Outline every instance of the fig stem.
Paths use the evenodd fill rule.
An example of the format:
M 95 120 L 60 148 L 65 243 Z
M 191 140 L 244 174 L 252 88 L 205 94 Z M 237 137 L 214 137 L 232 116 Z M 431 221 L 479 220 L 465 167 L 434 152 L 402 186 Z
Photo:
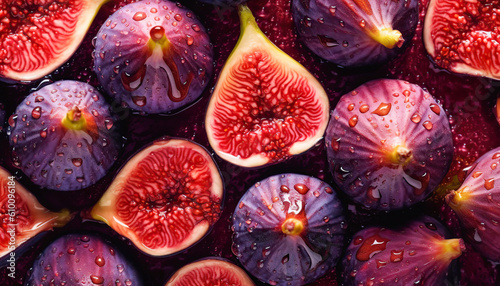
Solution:
M 412 158 L 412 154 L 411 150 L 403 146 L 399 145 L 394 148 L 393 152 L 389 155 L 391 163 L 398 165 L 403 165 L 403 166 L 410 162 Z
M 287 235 L 297 235 L 301 234 L 304 229 L 304 223 L 300 220 L 296 218 L 287 218 L 281 227 L 283 233 Z
M 82 114 L 81 110 L 76 106 L 71 110 L 70 110 L 62 120 L 62 124 L 66 129 L 75 130 L 83 130 L 87 127 L 86 121 Z
M 455 191 L 451 191 L 445 198 L 446 203 L 452 208 L 455 209 L 459 208 L 464 200 L 466 199 L 466 193 L 469 191 L 469 187 L 465 187 Z
M 370 34 L 371 38 L 373 39 L 387 48 L 392 49 L 396 46 L 399 48 L 403 45 L 404 41 L 404 39 L 402 36 L 401 32 L 397 30 L 393 30 L 392 28 L 384 28 L 379 30 L 378 30 Z
M 238 6 L 238 12 L 240 20 L 240 30 L 241 36 L 249 24 L 254 27 L 258 30 L 260 30 L 251 11 L 246 4 L 242 4 Z
M 451 261 L 454 259 L 458 258 L 465 250 L 465 245 L 462 239 L 461 238 L 457 238 L 455 239 L 447 239 L 439 241 L 438 244 L 440 247 L 440 253 L 436 258 L 440 260 Z

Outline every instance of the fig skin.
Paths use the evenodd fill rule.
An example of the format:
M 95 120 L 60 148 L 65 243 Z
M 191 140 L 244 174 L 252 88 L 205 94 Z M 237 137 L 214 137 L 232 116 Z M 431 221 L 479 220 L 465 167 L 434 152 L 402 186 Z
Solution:
M 462 239 L 445 239 L 447 232 L 442 224 L 430 217 L 424 217 L 410 222 L 403 227 L 384 228 L 378 227 L 372 227 L 364 229 L 355 234 L 343 258 L 343 278 L 346 286 L 371 285 L 445 285 L 449 266 L 453 260 L 460 256 L 465 249 Z
M 104 176 L 115 161 L 121 147 L 121 140 L 116 123 L 116 118 L 110 112 L 110 107 L 95 88 L 83 82 L 64 80 L 47 85 L 29 95 L 18 105 L 10 125 L 9 143 L 12 148 L 12 154 L 14 165 L 19 168 L 30 178 L 32 182 L 44 188 L 63 191 L 71 191 L 78 190 L 91 186 Z
M 207 257 L 207 258 L 188 264 L 184 266 L 174 273 L 165 286 L 188 286 L 197 285 L 202 286 L 223 285 L 246 286 L 253 286 L 255 285 L 246 272 L 229 261 L 218 257 Z
M 174 2 L 159 0 L 141 1 L 126 5 L 111 15 L 98 32 L 95 43 L 94 60 L 94 69 L 102 86 L 113 99 L 123 103 L 132 109 L 147 113 L 165 113 L 176 111 L 198 99 L 210 80 L 213 70 L 213 53 L 209 38 L 202 24 L 191 11 Z
M 16 81 L 23 82 L 37 80 L 49 74 L 67 61 L 79 47 L 100 7 L 109 0 L 52 1 L 38 1 L 41 4 L 33 4 L 33 1 L 3 1 L 0 5 L 0 17 L 9 21 L 1 23 L 0 36 L 0 59 L 0 80 L 10 82 Z M 32 6 L 37 5 L 38 10 Z M 26 15 L 24 11 L 28 11 Z
M 500 164 L 500 146 L 482 155 L 471 167 L 468 171 L 468 175 L 458 190 L 450 192 L 446 197 L 446 202 L 457 214 L 463 228 L 464 237 L 481 255 L 490 260 L 496 262 L 500 262 L 500 247 L 498 244 L 498 238 L 500 235 L 500 228 L 497 222 L 500 221 L 500 188 L 497 182 L 500 178 L 500 172 L 497 168 Z
M 307 151 L 322 139 L 328 122 L 329 100 L 323 88 L 313 75 L 297 62 L 274 45 L 260 30 L 249 8 L 240 4 L 239 11 L 241 32 L 237 43 L 222 69 L 207 109 L 205 125 L 210 145 L 221 158 L 235 165 L 246 167 L 258 167 L 283 161 L 294 155 Z
M 292 7 L 293 18 L 300 38 L 305 45 L 317 55 L 340 66 L 351 68 L 372 65 L 382 64 L 394 58 L 401 53 L 410 41 L 415 31 L 418 20 L 418 1 L 407 1 L 353 0 L 344 1 L 334 0 L 292 0 Z
M 423 32 L 424 45 L 427 52 L 438 66 L 452 72 L 491 78 L 496 80 L 500 79 L 498 44 L 500 37 L 497 26 L 500 26 L 500 21 L 495 15 L 499 3 L 488 1 L 477 1 L 471 2 L 462 0 L 458 1 L 430 0 L 426 14 Z
M 219 6 L 224 9 L 224 8 L 235 7 L 243 3 L 248 1 L 246 0 L 199 0 L 197 1 L 201 2 L 217 6 Z
M 108 286 L 121 285 L 135 285 L 139 286 L 144 285 L 139 274 L 122 253 L 109 243 L 98 236 L 85 234 L 67 234 L 57 239 L 48 246 L 37 258 L 34 263 L 30 273 L 26 280 L 25 286 L 54 285 L 104 285 Z
M 316 178 L 297 174 L 282 174 L 269 177 L 253 186 L 244 194 L 234 212 L 232 228 L 234 232 L 232 250 L 244 267 L 253 275 L 263 282 L 273 285 L 301 285 L 312 282 L 329 271 L 337 262 L 342 252 L 345 225 L 343 213 L 343 206 L 332 188 L 324 182 Z
M 191 246 L 203 238 L 220 216 L 224 192 L 222 180 L 218 167 L 206 149 L 199 145 L 188 140 L 163 138 L 154 142 L 131 157 L 122 168 L 102 197 L 90 212 L 93 218 L 104 222 L 121 235 L 131 240 L 138 249 L 152 256 L 164 256 L 176 253 Z
M 18 256 L 22 250 L 20 247 L 41 233 L 50 230 L 54 227 L 63 227 L 73 216 L 67 209 L 60 212 L 51 212 L 39 203 L 35 196 L 27 190 L 4 168 L 0 167 L 0 217 L 1 221 L 0 236 L 0 265 L 7 264 L 8 254 L 13 250 Z M 15 243 L 11 245 L 12 230 L 15 234 Z
M 381 79 L 369 82 L 342 96 L 332 113 L 325 140 L 329 165 L 336 184 L 354 201 L 369 209 L 384 210 L 391 210 L 404 208 L 424 200 L 438 185 L 446 174 L 452 161 L 453 145 L 450 127 L 445 112 L 431 96 L 416 85 L 399 80 Z

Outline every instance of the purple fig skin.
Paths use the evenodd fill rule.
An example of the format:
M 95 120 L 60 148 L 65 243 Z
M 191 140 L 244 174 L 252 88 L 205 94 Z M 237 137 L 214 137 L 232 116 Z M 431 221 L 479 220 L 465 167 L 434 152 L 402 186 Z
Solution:
M 443 225 L 433 218 L 425 217 L 418 220 L 412 221 L 402 228 L 393 229 L 373 227 L 362 230 L 355 234 L 347 250 L 342 262 L 343 266 L 343 278 L 346 286 L 371 285 L 445 285 L 450 263 L 456 258 L 460 256 L 465 249 L 462 239 L 445 239 L 446 231 Z
M 334 0 L 292 0 L 292 7 L 293 17 L 299 35 L 303 43 L 312 51 L 320 57 L 344 67 L 357 67 L 384 63 L 401 53 L 410 41 L 413 36 L 418 20 L 418 1 L 397 1 L 363 0 L 359 1 L 351 0 L 346 1 Z M 385 29 L 399 30 L 401 37 L 396 37 L 393 48 L 387 47 L 373 37 L 373 32 Z
M 447 117 L 444 110 L 429 94 L 416 85 L 400 80 L 381 79 L 369 82 L 342 96 L 331 116 L 325 138 L 328 160 L 335 183 L 354 201 L 369 209 L 386 210 L 399 209 L 410 206 L 423 200 L 436 188 L 446 174 L 452 161 L 453 151 L 452 135 Z
M 32 182 L 44 188 L 65 191 L 70 191 L 82 189 L 92 185 L 104 176 L 115 161 L 121 147 L 121 140 L 115 123 L 116 119 L 110 112 L 109 106 L 95 88 L 83 82 L 65 80 L 56 82 L 28 95 L 17 108 L 15 113 L 9 120 L 10 130 L 9 141 L 12 148 L 13 164 L 19 168 L 30 178 Z M 86 122 L 86 128 L 79 130 L 66 128 L 61 122 L 73 108 L 78 108 Z
M 144 285 L 141 281 L 139 274 L 130 264 L 123 255 L 112 246 L 99 237 L 92 235 L 69 234 L 59 238 L 48 246 L 35 261 L 24 286 L 55 285 L 101 285 L 105 286 L 128 285 Z
M 272 285 L 301 285 L 312 282 L 330 270 L 337 262 L 342 252 L 345 225 L 342 205 L 332 188 L 324 182 L 316 178 L 297 174 L 283 174 L 273 176 L 255 184 L 243 195 L 233 215 L 233 252 L 248 271 L 262 281 Z M 286 221 L 296 218 L 299 222 L 288 233 Z
M 213 53 L 209 38 L 201 23 L 192 12 L 173 2 L 158 0 L 151 0 L 128 4 L 111 15 L 99 31 L 96 38 L 94 56 L 94 69 L 101 84 L 111 97 L 131 108 L 146 113 L 168 113 L 179 109 L 195 101 L 202 93 L 211 77 L 213 69 Z
M 497 183 L 500 179 L 500 161 L 500 146 L 483 155 L 474 163 L 468 171 L 468 174 L 461 186 L 458 190 L 452 192 L 446 196 L 446 202 L 455 212 L 458 216 L 463 228 L 464 238 L 484 257 L 495 262 L 500 262 L 500 247 L 498 244 L 498 238 L 500 235 L 500 227 L 498 223 L 500 220 L 500 184 Z

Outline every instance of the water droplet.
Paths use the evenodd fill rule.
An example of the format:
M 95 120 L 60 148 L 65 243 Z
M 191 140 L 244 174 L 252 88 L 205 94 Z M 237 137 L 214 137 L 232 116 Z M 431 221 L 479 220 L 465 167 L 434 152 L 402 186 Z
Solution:
M 386 245 L 390 240 L 382 237 L 378 234 L 376 234 L 366 239 L 365 240 L 358 250 L 357 249 L 356 258 L 360 261 L 367 261 L 374 255 L 386 249 Z
M 475 237 L 473 237 L 476 242 L 482 242 L 482 240 L 479 234 L 478 229 L 475 229 L 474 236 Z
M 152 28 L 151 28 L 150 32 L 150 36 L 153 41 L 158 41 L 162 39 L 165 35 L 165 29 L 161 26 L 156 26 Z
M 147 17 L 146 13 L 142 12 L 136 12 L 132 18 L 134 19 L 132 20 L 139 21 L 143 20 Z
M 103 267 L 105 264 L 105 259 L 101 256 L 97 256 L 95 259 L 96 266 L 97 264 L 99 267 Z
M 428 223 L 430 222 L 426 223 L 425 222 L 426 227 L 431 230 L 435 231 L 437 230 L 437 226 L 433 223 Z
M 73 170 L 71 169 L 65 169 L 65 173 L 69 175 L 71 175 L 73 172 Z
M 484 185 L 484 186 L 487 190 L 491 190 L 494 186 L 494 178 L 492 178 L 485 180 Z
M 104 278 L 101 276 L 94 275 L 90 275 L 90 276 L 92 283 L 97 284 L 103 284 L 104 282 Z
M 145 106 L 147 101 L 145 96 L 132 96 L 132 100 L 137 106 L 141 107 Z
M 121 273 L 124 271 L 124 265 L 122 264 L 118 264 L 117 267 L 118 272 Z
M 112 120 L 108 119 L 106 119 L 105 122 L 106 129 L 109 130 L 113 127 L 113 123 Z
M 353 116 L 349 119 L 348 123 L 350 127 L 355 127 L 357 125 L 358 121 L 358 117 L 359 116 L 355 115 Z
M 304 195 L 309 191 L 309 189 L 306 185 L 302 184 L 295 184 L 294 187 L 295 190 L 301 194 Z
M 81 236 L 80 239 L 82 242 L 86 242 L 90 241 L 90 237 L 85 235 L 83 236 Z
M 386 103 L 382 102 L 377 108 L 376 110 L 371 113 L 374 114 L 381 116 L 386 116 L 391 110 L 391 103 Z
M 399 251 L 393 250 L 391 250 L 390 261 L 393 262 L 399 262 L 403 260 L 404 251 L 402 250 L 397 250 Z
M 317 190 L 316 189 L 313 193 L 313 194 L 315 197 L 319 197 L 320 196 L 320 192 Z
M 287 193 L 291 190 L 285 185 L 282 185 L 280 188 L 281 191 Z
M 100 115 L 99 114 L 97 110 L 92 110 L 91 113 L 94 114 L 92 115 L 96 117 Z
M 189 46 L 193 44 L 194 40 L 194 38 L 190 35 L 186 35 L 186 41 L 188 46 L 189 44 Z
M 338 46 L 339 44 L 336 40 L 330 37 L 323 35 L 318 35 L 318 39 L 319 39 L 321 44 L 325 47 L 329 48 Z
M 376 262 L 377 269 L 384 267 L 384 266 L 388 263 L 379 259 L 377 259 Z
M 76 181 L 79 183 L 83 183 L 84 179 L 84 177 L 76 177 Z
M 349 45 L 350 44 L 346 41 L 343 41 L 342 44 L 343 47 L 347 48 Z
M 418 123 L 421 121 L 421 117 L 420 115 L 415 113 L 411 118 L 411 121 L 417 124 Z
M 335 16 L 336 12 L 336 6 L 330 6 L 329 11 L 332 16 Z
M 180 14 L 176 14 L 174 17 L 175 20 L 177 21 L 181 21 L 182 20 L 182 16 Z
M 70 247 L 69 249 L 68 247 L 67 253 L 71 255 L 74 255 L 76 253 L 76 249 L 72 247 Z
M 262 254 L 264 257 L 269 256 L 271 252 L 270 247 L 271 246 L 269 246 L 265 247 L 262 251 Z
M 436 104 L 432 103 L 431 105 L 430 103 L 430 108 L 435 114 L 440 115 L 440 107 Z
M 355 105 L 352 103 L 348 105 L 347 109 L 348 111 L 352 111 L 354 109 Z
M 150 10 L 151 14 L 152 12 L 153 14 L 158 12 L 159 11 L 155 8 L 151 8 Z
M 42 138 L 46 138 L 47 136 L 47 128 L 45 128 L 41 130 L 40 133 L 40 137 Z
M 73 158 L 72 161 L 73 165 L 77 167 L 80 167 L 82 164 L 83 160 L 80 158 Z
M 430 121 L 428 121 L 428 120 L 424 122 L 423 125 L 425 129 L 430 130 L 432 129 L 433 125 Z
M 264 266 L 264 261 L 263 260 L 259 260 L 257 263 L 257 267 L 259 268 L 263 268 Z
M 39 119 L 41 116 L 42 110 L 40 106 L 36 106 L 38 107 L 35 107 L 32 111 L 31 115 L 33 119 Z
M 331 144 L 332 148 L 335 152 L 339 151 L 340 145 L 340 138 L 337 139 L 332 141 Z
M 364 104 L 360 106 L 359 111 L 362 113 L 367 113 L 365 112 L 369 111 L 369 105 L 365 104 Z
M 194 24 L 190 27 L 196 32 L 199 32 L 200 31 L 200 27 L 198 25 Z
M 16 125 L 16 121 L 18 117 L 18 115 L 16 114 L 14 114 L 10 116 L 8 120 L 8 123 L 11 128 L 14 128 Z

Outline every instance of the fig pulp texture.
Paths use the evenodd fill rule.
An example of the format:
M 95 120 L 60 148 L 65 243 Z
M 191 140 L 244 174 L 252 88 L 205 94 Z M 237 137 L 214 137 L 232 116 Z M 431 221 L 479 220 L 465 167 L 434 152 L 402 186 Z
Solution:
M 202 238 L 213 224 L 218 220 L 221 210 L 223 187 L 219 171 L 214 161 L 205 149 L 197 144 L 181 139 L 163 139 L 155 142 L 135 155 L 125 164 L 101 199 L 93 209 L 91 213 L 94 218 L 103 221 L 120 234 L 130 239 L 143 252 L 156 256 L 162 256 L 178 252 L 192 245 Z
M 255 285 L 248 275 L 240 268 L 232 263 L 217 257 L 210 257 L 199 261 L 188 264 L 177 271 L 168 281 L 165 286 L 194 286 L 192 285 L 203 286 L 227 285 L 236 286 L 253 286 Z
M 40 204 L 37 200 L 35 196 L 28 191 L 10 174 L 0 166 L 0 217 L 1 221 L 0 234 L 0 256 L 1 257 L 0 265 L 7 263 L 10 257 L 9 253 L 15 250 L 19 256 L 19 246 L 23 244 L 38 234 L 56 227 L 64 226 L 72 217 L 66 209 L 60 212 L 51 212 Z
M 316 178 L 297 174 L 283 174 L 272 176 L 255 184 L 243 195 L 233 215 L 233 251 L 245 268 L 260 280 L 271 285 L 301 285 L 312 282 L 329 271 L 337 263 L 342 251 L 344 232 L 344 223 L 343 208 L 339 199 L 331 187 L 324 182 Z
M 416 85 L 399 80 L 382 79 L 369 82 L 342 96 L 332 114 L 326 134 L 326 145 L 329 164 L 337 185 L 356 202 L 368 208 L 383 210 L 400 209 L 424 200 L 437 186 L 446 174 L 452 161 L 453 151 L 452 135 L 445 111 L 429 94 Z
M 292 10 L 295 24 L 300 37 L 307 47 L 320 57 L 344 67 L 355 67 L 380 64 L 396 57 L 404 49 L 405 43 L 409 43 L 414 33 L 418 20 L 418 1 L 348 0 L 292 0 Z
M 500 20 L 496 15 L 499 5 L 497 1 L 472 1 L 460 0 L 456 1 L 444 0 L 431 0 L 426 14 L 424 28 L 424 42 L 426 50 L 438 66 L 454 72 L 487 77 L 498 80 L 500 79 L 500 57 L 499 50 L 500 34 L 498 30 Z
M 25 286 L 54 285 L 98 285 L 115 286 L 122 285 L 137 286 L 144 285 L 137 271 L 130 264 L 126 258 L 110 244 L 97 236 L 80 234 L 69 234 L 59 238 L 50 244 L 37 258 L 26 281 Z
M 280 50 L 262 33 L 248 7 L 240 4 L 239 11 L 241 26 L 241 33 L 238 41 L 221 72 L 207 110 L 205 124 L 210 145 L 221 158 L 239 166 L 253 167 L 281 161 L 289 157 L 306 151 L 322 138 L 328 119 L 329 102 L 326 93 L 318 81 L 304 67 Z
M 450 263 L 462 254 L 465 248 L 462 239 L 445 239 L 446 232 L 443 226 L 433 218 L 426 217 L 410 222 L 404 227 L 388 228 L 372 227 L 362 230 L 355 234 L 343 258 L 343 273 L 345 285 L 349 286 L 368 285 L 446 285 L 446 279 Z
M 0 78 L 18 81 L 29 81 L 39 79 L 55 70 L 70 58 L 79 46 L 99 9 L 107 0 L 73 0 L 21 1 L 5 0 L 0 2 L 0 16 L 2 20 L 0 24 Z
M 11 146 L 14 165 L 19 168 L 37 185 L 50 189 L 66 191 L 78 190 L 92 185 L 102 178 L 115 161 L 121 147 L 120 136 L 117 129 L 114 116 L 110 112 L 110 108 L 101 95 L 91 86 L 82 82 L 66 80 L 56 82 L 46 86 L 28 95 L 18 107 L 9 121 L 10 127 L 9 141 Z
M 192 12 L 173 2 L 162 0 L 150 0 L 128 4 L 111 15 L 98 32 L 95 43 L 94 60 L 94 69 L 102 85 L 110 96 L 119 101 L 124 103 L 132 109 L 148 113 L 164 113 L 176 110 L 194 101 L 199 97 L 206 86 L 212 74 L 213 64 L 213 51 L 207 34 L 201 23 Z
M 496 262 L 500 262 L 500 247 L 498 243 L 498 238 L 500 235 L 500 227 L 498 223 L 500 219 L 500 179 L 500 161 L 500 148 L 495 148 L 482 156 L 476 161 L 468 171 L 468 175 L 461 186 L 457 191 L 453 191 L 446 196 L 446 202 L 457 214 L 462 224 L 465 237 L 482 255 L 488 259 Z

